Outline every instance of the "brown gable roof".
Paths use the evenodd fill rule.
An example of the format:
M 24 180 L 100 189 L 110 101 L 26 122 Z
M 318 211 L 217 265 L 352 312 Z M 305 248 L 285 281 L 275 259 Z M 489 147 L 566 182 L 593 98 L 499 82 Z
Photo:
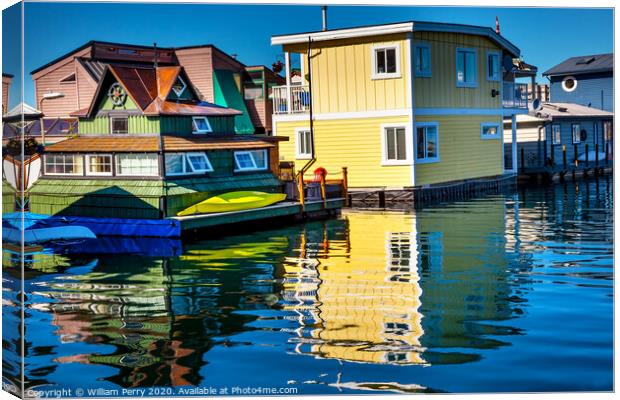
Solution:
M 142 111 L 157 97 L 157 85 L 156 72 L 154 68 L 127 67 L 110 65 L 109 70 L 125 88 L 134 101 Z
M 95 152 L 99 153 L 120 152 L 155 152 L 159 151 L 159 137 L 154 135 L 147 136 L 131 134 L 132 135 L 107 135 L 103 136 L 85 135 L 71 138 L 46 146 L 45 152 Z
M 256 138 L 239 136 L 235 137 L 185 137 L 166 135 L 163 138 L 163 147 L 165 151 L 194 151 L 217 150 L 232 150 L 255 149 L 262 149 L 275 147 L 274 143 Z

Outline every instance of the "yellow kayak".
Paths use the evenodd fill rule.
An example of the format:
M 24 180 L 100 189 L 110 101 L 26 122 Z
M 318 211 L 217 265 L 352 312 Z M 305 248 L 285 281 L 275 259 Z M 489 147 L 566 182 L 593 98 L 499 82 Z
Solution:
M 201 213 L 213 213 L 237 211 L 253 209 L 267 206 L 286 199 L 286 194 L 276 193 L 269 193 L 254 191 L 237 191 L 222 194 L 209 198 L 182 211 L 177 214 L 179 216 L 184 216 Z

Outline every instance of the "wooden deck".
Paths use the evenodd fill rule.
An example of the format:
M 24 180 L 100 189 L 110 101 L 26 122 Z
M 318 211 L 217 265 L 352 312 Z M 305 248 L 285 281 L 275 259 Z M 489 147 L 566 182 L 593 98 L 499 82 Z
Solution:
M 222 226 L 255 221 L 285 217 L 292 217 L 300 220 L 311 219 L 315 216 L 336 212 L 344 206 L 344 198 L 336 198 L 323 201 L 306 201 L 303 207 L 299 202 L 293 201 L 289 201 L 261 208 L 248 210 L 230 212 L 202 214 L 181 217 L 177 216 L 168 218 L 179 221 L 181 227 L 181 231 L 184 232 L 210 227 Z

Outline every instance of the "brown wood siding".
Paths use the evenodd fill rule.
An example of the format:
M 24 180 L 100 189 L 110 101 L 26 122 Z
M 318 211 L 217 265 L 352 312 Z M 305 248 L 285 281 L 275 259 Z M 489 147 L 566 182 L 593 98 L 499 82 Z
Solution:
M 214 69 L 219 70 L 225 70 L 242 73 L 245 69 L 241 64 L 223 53 L 215 49 L 212 53 Z
M 75 63 L 76 69 L 76 76 L 78 95 L 78 109 L 88 108 L 90 105 L 95 94 L 98 84 L 82 66 L 79 62 Z
M 66 60 L 63 64 L 36 80 L 36 97 L 37 107 L 40 106 L 42 111 L 46 117 L 67 117 L 74 111 L 79 109 L 77 93 L 77 82 L 65 83 L 60 83 L 61 79 L 75 72 L 74 60 Z M 41 106 L 41 101 L 43 95 L 49 92 L 60 92 L 64 94 L 63 98 L 45 100 Z
M 5 114 L 8 110 L 8 98 L 10 86 L 10 81 L 5 78 L 3 78 L 2 85 L 2 113 Z
M 263 127 L 267 131 L 267 123 L 268 123 L 265 112 L 265 100 L 245 100 L 246 107 L 247 107 L 252 124 L 256 127 Z
M 176 51 L 176 55 L 180 65 L 184 67 L 185 71 L 202 100 L 209 102 L 214 102 L 213 79 L 212 49 L 208 47 L 203 48 L 181 49 Z

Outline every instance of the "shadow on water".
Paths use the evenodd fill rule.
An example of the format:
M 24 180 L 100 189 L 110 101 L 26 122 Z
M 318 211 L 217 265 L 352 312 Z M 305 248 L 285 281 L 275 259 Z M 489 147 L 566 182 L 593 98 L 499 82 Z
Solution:
M 75 376 L 81 376 L 80 386 L 111 389 L 162 386 L 170 387 L 254 385 L 299 388 L 299 394 L 369 391 L 396 392 L 466 392 L 576 389 L 610 390 L 611 386 L 612 335 L 611 316 L 612 277 L 613 217 L 610 179 L 528 189 L 514 193 L 434 206 L 415 211 L 347 211 L 337 219 L 198 242 L 110 239 L 34 251 L 26 257 L 26 380 L 29 387 L 76 387 Z M 18 377 L 19 319 L 17 269 L 20 257 L 3 251 L 4 377 Z M 586 358 L 598 378 L 580 386 L 565 379 L 582 365 L 575 346 L 594 348 Z M 590 337 L 565 333 L 576 321 L 560 327 L 547 325 L 548 320 L 570 318 L 571 314 L 590 326 Z M 544 351 L 553 352 L 554 366 L 538 357 Z M 577 306 L 570 310 L 560 307 L 568 294 Z

